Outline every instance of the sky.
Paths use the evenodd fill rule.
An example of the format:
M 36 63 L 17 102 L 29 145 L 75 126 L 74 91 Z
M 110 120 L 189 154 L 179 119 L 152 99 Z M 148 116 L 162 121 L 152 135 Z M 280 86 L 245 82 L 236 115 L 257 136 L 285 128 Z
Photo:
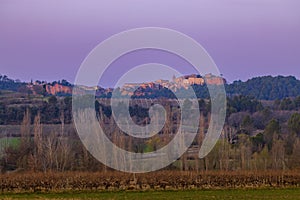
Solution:
M 237 80 L 246 80 L 255 76 L 272 75 L 292 75 L 300 79 L 300 0 L 294 0 L 162 0 L 87 0 L 83 1 L 73 0 L 0 0 L 0 74 L 4 74 L 14 79 L 29 80 L 42 80 L 51 81 L 64 79 L 73 82 L 80 65 L 92 49 L 110 36 L 129 29 L 144 27 L 162 27 L 177 30 L 193 38 L 204 47 L 213 59 L 224 77 L 230 82 Z M 155 61 L 165 62 L 171 65 L 177 65 L 185 70 L 185 62 L 179 60 L 173 56 L 156 52 L 144 51 L 128 57 L 121 62 L 115 62 L 114 70 L 108 70 L 102 80 L 102 86 L 109 86 L 134 64 L 140 64 Z M 187 66 L 186 73 L 192 72 Z

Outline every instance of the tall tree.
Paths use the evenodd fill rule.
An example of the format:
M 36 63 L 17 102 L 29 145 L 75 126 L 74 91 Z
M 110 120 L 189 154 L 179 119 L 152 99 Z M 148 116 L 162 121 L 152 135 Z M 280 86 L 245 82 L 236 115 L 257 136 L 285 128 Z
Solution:
M 272 148 L 272 144 L 274 137 L 279 135 L 281 132 L 281 128 L 279 123 L 278 120 L 272 119 L 268 124 L 266 127 L 266 128 L 264 132 L 264 139 L 267 145 L 269 150 L 273 149 Z
M 291 132 L 292 133 L 298 135 L 296 136 L 300 136 L 300 114 L 298 113 L 294 113 L 290 118 L 288 122 L 288 127 Z

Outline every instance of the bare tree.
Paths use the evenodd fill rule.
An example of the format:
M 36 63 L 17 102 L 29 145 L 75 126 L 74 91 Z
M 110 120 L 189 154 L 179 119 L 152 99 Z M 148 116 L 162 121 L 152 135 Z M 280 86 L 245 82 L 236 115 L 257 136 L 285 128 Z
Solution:
M 241 134 L 239 137 L 239 143 L 240 157 L 241 165 L 240 165 L 242 170 L 248 170 L 252 167 L 251 166 L 250 162 L 252 153 L 251 148 L 252 147 L 251 144 L 250 140 L 248 136 L 244 134 Z
M 285 160 L 285 155 L 284 142 L 281 140 L 277 138 L 275 138 L 276 136 L 273 137 L 273 142 L 271 152 L 272 164 L 272 168 L 277 170 L 280 169 L 285 169 L 285 163 L 284 158 Z
M 31 153 L 30 134 L 30 128 L 31 122 L 30 113 L 29 109 L 27 109 L 24 115 L 23 120 L 21 125 L 21 129 L 20 131 L 21 135 L 21 139 L 20 148 L 19 150 L 20 154 L 17 165 L 19 166 L 17 167 L 25 168 L 25 169 L 29 167 L 28 165 L 29 163 L 29 156 Z
M 56 170 L 59 171 L 64 171 L 67 166 L 68 162 L 69 162 L 69 158 L 71 151 L 70 143 L 68 141 L 65 135 L 64 120 L 64 112 L 65 111 L 61 110 L 60 120 L 61 124 L 61 132 L 58 138 L 57 137 L 56 157 L 55 155 L 56 161 L 55 159 L 56 165 Z
M 298 167 L 299 169 L 300 163 L 300 139 L 298 138 L 296 138 L 293 146 L 293 150 L 292 154 L 289 159 L 290 163 L 289 161 L 289 166 L 293 169 L 297 168 Z
M 41 165 L 41 161 L 43 152 L 43 148 L 42 133 L 42 126 L 40 121 L 41 117 L 40 118 L 40 113 L 38 113 L 34 120 L 34 148 L 33 155 L 34 169 L 35 171 L 40 169 Z
M 55 160 L 55 155 L 57 151 L 57 142 L 56 135 L 53 131 L 51 134 L 45 137 L 44 145 L 45 151 L 46 152 L 44 152 L 47 163 L 46 167 L 51 170 L 54 169 Z

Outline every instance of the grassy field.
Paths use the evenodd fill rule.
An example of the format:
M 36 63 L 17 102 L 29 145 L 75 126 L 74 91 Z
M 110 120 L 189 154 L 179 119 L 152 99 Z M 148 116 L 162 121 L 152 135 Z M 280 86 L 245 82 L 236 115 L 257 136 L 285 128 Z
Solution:
M 300 188 L 296 189 L 252 189 L 220 190 L 196 190 L 174 191 L 149 191 L 143 192 L 131 191 L 127 192 L 123 191 L 117 192 L 96 192 L 64 193 L 36 193 L 14 194 L 10 194 L 0 195 L 0 199 L 115 199 L 113 200 L 124 199 L 137 200 L 141 199 L 145 200 L 149 199 L 162 199 L 166 200 L 171 199 L 171 200 L 180 199 L 197 199 L 206 200 L 216 199 L 220 200 L 224 199 L 237 200 L 260 199 L 277 200 L 295 200 L 300 199 Z

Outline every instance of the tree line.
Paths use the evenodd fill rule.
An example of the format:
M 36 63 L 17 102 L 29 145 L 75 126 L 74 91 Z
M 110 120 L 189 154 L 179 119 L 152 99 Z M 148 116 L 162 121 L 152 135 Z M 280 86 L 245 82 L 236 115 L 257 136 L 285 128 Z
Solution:
M 199 99 L 198 103 L 201 114 L 197 136 L 189 150 L 178 160 L 167 168 L 171 169 L 192 170 L 239 170 L 296 169 L 300 167 L 300 108 L 295 106 L 293 110 L 281 110 L 277 101 L 266 104 L 251 97 L 243 96 L 235 96 L 228 99 L 227 114 L 225 125 L 221 137 L 212 152 L 205 158 L 199 160 L 197 153 L 205 136 L 210 120 L 210 101 L 206 99 Z M 18 145 L 9 145 L 5 147 L 1 159 L 1 167 L 2 171 L 21 169 L 37 171 L 100 170 L 109 170 L 91 156 L 81 143 L 74 128 L 71 134 L 66 134 L 66 124 L 72 124 L 71 113 L 71 97 L 59 98 L 52 96 L 39 108 L 23 108 L 21 116 L 19 141 Z M 95 100 L 95 108 L 99 122 L 110 140 L 123 149 L 134 152 L 144 153 L 156 150 L 169 143 L 179 129 L 181 116 L 180 107 L 174 101 L 164 99 L 159 102 L 167 111 L 167 122 L 161 131 L 155 136 L 148 139 L 139 139 L 133 138 L 120 130 L 113 119 L 110 107 L 99 100 Z M 134 122 L 140 125 L 145 125 L 151 122 L 148 113 L 149 109 L 138 105 L 132 105 L 129 110 Z M 56 123 L 59 129 L 46 134 L 42 126 L 50 121 L 52 123 Z M 189 107 L 193 106 L 187 98 L 183 105 Z M 296 104 L 299 98 L 289 99 Z M 125 106 L 120 104 L 120 109 Z M 121 166 L 123 161 L 119 161 Z

